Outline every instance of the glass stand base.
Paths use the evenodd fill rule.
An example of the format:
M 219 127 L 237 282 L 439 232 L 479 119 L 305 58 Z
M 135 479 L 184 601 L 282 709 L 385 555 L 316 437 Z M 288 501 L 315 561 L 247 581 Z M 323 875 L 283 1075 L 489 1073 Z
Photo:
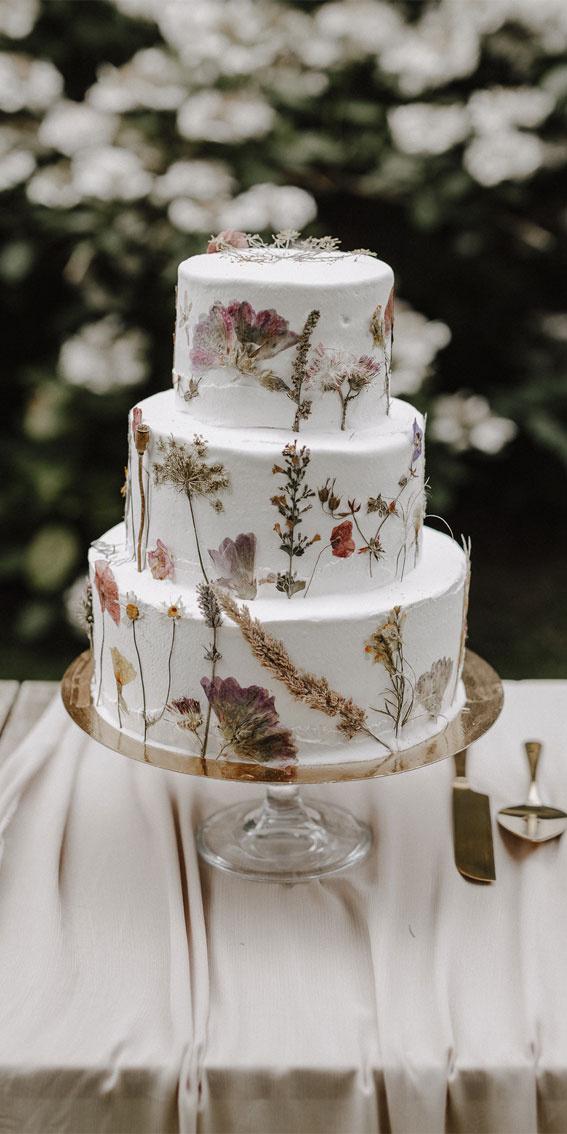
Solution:
M 200 827 L 197 833 L 197 845 L 201 857 L 216 868 L 256 881 L 295 883 L 338 873 L 363 860 L 368 853 L 372 840 L 371 829 L 343 808 L 316 800 L 306 803 L 301 799 L 298 786 L 274 786 L 268 787 L 264 802 L 238 804 L 213 813 Z

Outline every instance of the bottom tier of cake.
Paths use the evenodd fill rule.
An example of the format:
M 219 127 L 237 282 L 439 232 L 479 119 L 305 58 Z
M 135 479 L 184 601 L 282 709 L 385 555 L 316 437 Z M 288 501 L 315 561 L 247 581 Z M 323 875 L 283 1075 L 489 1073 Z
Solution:
M 123 525 L 118 526 L 92 547 L 89 557 L 93 596 L 93 698 L 101 714 L 128 733 L 198 756 L 286 766 L 364 759 L 405 749 L 441 731 L 465 702 L 461 676 L 464 654 L 469 571 L 468 557 L 456 542 L 432 529 L 425 530 L 422 561 L 403 581 L 360 596 L 301 598 L 279 602 L 256 600 L 247 606 L 227 592 L 204 585 L 196 592 L 137 572 L 125 549 Z

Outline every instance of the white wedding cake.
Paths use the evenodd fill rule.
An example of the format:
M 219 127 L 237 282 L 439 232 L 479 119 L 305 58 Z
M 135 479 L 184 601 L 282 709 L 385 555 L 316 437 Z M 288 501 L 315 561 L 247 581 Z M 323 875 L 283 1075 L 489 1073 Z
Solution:
M 270 244 L 232 232 L 213 241 L 207 254 L 190 258 L 179 267 L 172 390 L 142 400 L 130 414 L 124 521 L 91 548 L 93 697 L 100 714 L 126 732 L 203 759 L 269 764 L 292 776 L 295 765 L 382 759 L 440 732 L 465 703 L 462 681 L 469 574 L 469 554 L 448 536 L 425 526 L 424 419 L 411 405 L 390 397 L 394 276 L 390 267 L 366 252 L 340 253 L 334 241 L 276 239 Z

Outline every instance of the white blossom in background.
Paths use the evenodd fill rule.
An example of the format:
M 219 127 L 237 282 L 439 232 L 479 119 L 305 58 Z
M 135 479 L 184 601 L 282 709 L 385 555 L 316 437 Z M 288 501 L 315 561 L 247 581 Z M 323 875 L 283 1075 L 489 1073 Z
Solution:
M 179 134 L 190 140 L 205 140 L 220 143 L 232 143 L 262 136 L 270 131 L 274 123 L 275 115 L 273 108 L 261 97 L 243 93 L 228 93 L 217 90 L 202 90 L 189 98 L 179 109 L 177 119 Z
M 0 0 L 0 34 L 13 39 L 19 39 L 25 37 L 32 31 L 39 14 L 39 0 Z
M 540 88 L 521 87 L 517 88 L 492 87 L 474 92 L 468 100 L 467 108 L 471 123 L 477 134 L 497 132 L 514 127 L 536 128 L 546 119 L 553 109 L 555 101 L 549 92 Z
M 0 156 L 0 192 L 8 190 L 27 180 L 33 172 L 36 166 L 35 158 L 31 152 L 20 149 L 15 149 L 8 153 Z
M 428 7 L 418 21 L 409 25 L 402 25 L 398 35 L 378 52 L 379 64 L 385 72 L 395 75 L 401 92 L 408 97 L 415 97 L 430 89 L 434 89 L 447 84 L 452 80 L 465 77 L 471 74 L 478 64 L 480 39 L 469 10 L 474 7 L 474 2 L 455 5 L 448 0 L 442 0 L 436 8 Z
M 167 50 L 155 47 L 139 51 L 121 68 L 106 63 L 97 70 L 97 81 L 87 92 L 86 99 L 93 108 L 106 112 L 125 113 L 140 108 L 146 108 L 158 111 L 176 110 L 186 97 L 190 78 Z
M 543 165 L 546 153 L 544 144 L 537 135 L 511 129 L 492 132 L 474 138 L 465 150 L 463 164 L 471 176 L 480 184 L 486 187 L 492 187 L 506 180 L 524 180 L 532 176 Z
M 116 200 L 134 200 L 146 196 L 152 188 L 153 177 L 145 170 L 136 154 L 125 148 L 116 146 L 105 146 L 80 151 L 72 158 L 71 169 L 71 184 L 80 198 L 94 198 L 105 201 Z
M 214 83 L 221 75 L 249 77 L 272 63 L 287 45 L 283 28 L 286 8 L 267 0 L 192 0 L 185 4 L 164 3 L 156 7 L 155 17 L 164 40 L 178 53 L 197 83 Z
M 110 143 L 118 130 L 119 120 L 116 116 L 101 113 L 83 102 L 74 102 L 70 100 L 61 100 L 50 109 L 39 126 L 38 139 L 41 145 L 69 156 L 86 147 Z
M 405 303 L 396 300 L 395 311 L 395 332 L 393 356 L 392 391 L 394 395 L 412 395 L 419 390 L 424 381 L 431 372 L 432 365 L 438 353 L 447 346 L 451 338 L 450 328 L 441 321 L 429 320 Z
M 457 393 L 452 395 L 444 395 L 437 398 L 434 403 L 432 412 L 428 419 L 428 432 L 430 437 L 448 445 L 455 451 L 460 452 L 470 449 L 476 449 L 488 455 L 495 455 L 517 435 L 517 426 L 512 420 L 494 414 L 487 399 L 482 396 Z
M 567 313 L 563 312 L 555 312 L 544 315 L 541 318 L 540 324 L 543 331 L 548 337 L 557 341 L 567 343 Z
M 217 227 L 221 229 L 233 228 L 248 231 L 271 230 L 275 232 L 290 229 L 302 229 L 315 218 L 317 211 L 315 199 L 304 189 L 292 186 L 279 186 L 267 183 L 256 185 L 220 207 L 217 216 Z
M 179 198 L 170 202 L 168 209 L 168 217 L 171 224 L 180 231 L 190 233 L 199 233 L 208 232 L 217 227 L 214 211 L 187 198 Z
M 389 127 L 395 144 L 400 151 L 409 154 L 441 154 L 464 139 L 469 131 L 469 119 L 465 107 L 460 104 L 439 105 L 428 103 L 410 103 L 390 109 L 387 115 Z
M 400 16 L 393 5 L 375 0 L 348 0 L 348 2 L 328 2 L 318 9 L 314 17 L 315 35 L 335 42 L 339 49 L 339 56 L 341 60 L 356 58 L 383 51 L 387 46 L 399 39 L 404 25 Z
M 30 202 L 47 208 L 60 209 L 71 208 L 79 204 L 81 198 L 74 187 L 71 180 L 71 170 L 68 162 L 63 161 L 40 168 L 26 185 L 26 194 Z
M 63 89 L 63 77 L 50 61 L 32 59 L 23 55 L 5 53 L 0 55 L 0 110 L 10 113 L 16 113 L 26 109 L 35 112 L 45 111 L 54 101 L 60 97 Z
M 0 192 L 8 190 L 28 179 L 36 167 L 36 162 L 33 153 L 23 145 L 24 138 L 19 130 L 12 126 L 0 126 Z
M 176 161 L 156 180 L 153 190 L 154 199 L 161 201 L 169 201 L 182 196 L 205 202 L 229 196 L 235 183 L 229 168 L 225 163 L 201 160 L 192 161 Z
M 87 324 L 75 335 L 64 343 L 59 354 L 59 371 L 63 379 L 71 385 L 83 387 L 95 394 L 104 394 L 119 386 L 130 386 L 143 382 L 147 377 L 146 351 L 148 347 L 147 335 L 139 329 L 125 329 L 114 316 L 108 316 L 97 322 Z

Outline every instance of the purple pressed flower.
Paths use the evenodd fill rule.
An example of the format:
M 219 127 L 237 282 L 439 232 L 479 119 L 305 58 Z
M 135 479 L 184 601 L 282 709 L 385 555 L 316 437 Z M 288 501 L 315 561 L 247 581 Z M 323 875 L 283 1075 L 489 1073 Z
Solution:
M 254 685 L 243 689 L 234 678 L 223 679 L 218 676 L 211 680 L 205 677 L 201 679 L 201 684 L 218 721 L 220 732 L 225 742 L 222 748 L 229 748 L 231 753 L 244 760 L 265 763 L 274 761 L 286 763 L 296 760 L 297 750 L 292 733 L 280 724 L 273 697 L 268 690 Z
M 252 599 L 256 598 L 257 586 L 255 576 L 256 537 L 252 532 L 239 534 L 234 541 L 228 537 L 224 539 L 217 550 L 209 549 L 209 554 L 216 569 L 220 576 L 216 581 L 221 585 L 235 592 L 240 599 Z
M 412 465 L 421 457 L 423 450 L 423 430 L 418 424 L 417 419 L 414 419 L 412 430 L 412 450 L 411 463 Z
M 190 359 L 193 369 L 197 372 L 216 367 L 236 367 L 249 372 L 251 364 L 272 357 L 296 344 L 299 336 L 289 330 L 288 322 L 273 309 L 256 312 L 248 302 L 234 301 L 227 307 L 215 302 L 206 316 L 201 316 L 194 330 Z

